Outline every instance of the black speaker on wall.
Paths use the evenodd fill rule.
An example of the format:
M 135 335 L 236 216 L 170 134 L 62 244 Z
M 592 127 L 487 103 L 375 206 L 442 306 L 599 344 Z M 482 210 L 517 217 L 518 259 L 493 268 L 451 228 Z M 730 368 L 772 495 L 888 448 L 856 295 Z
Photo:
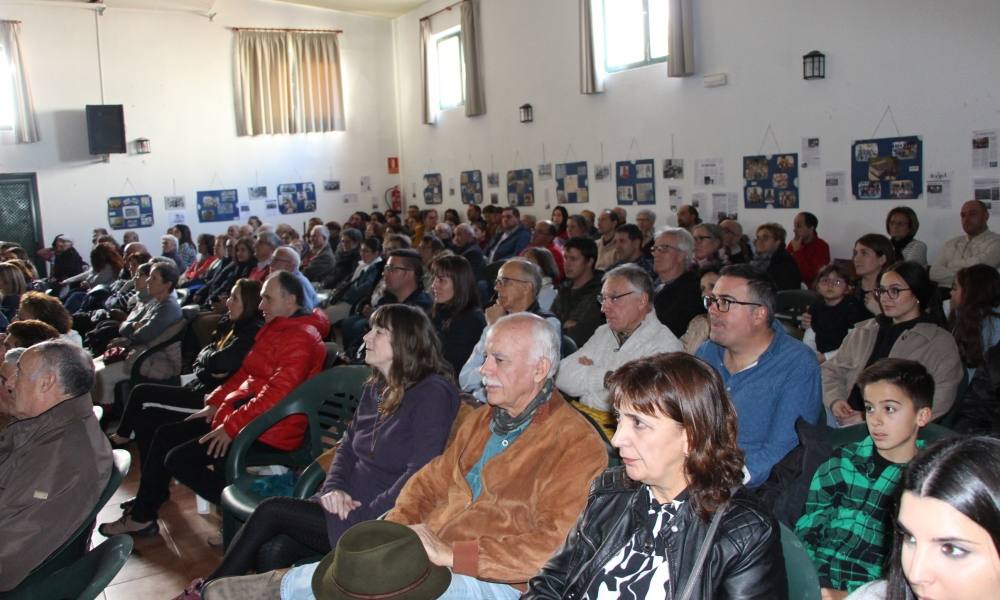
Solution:
M 90 154 L 97 155 L 123 153 L 127 152 L 124 123 L 123 105 L 86 105 L 86 114 L 89 148 Z

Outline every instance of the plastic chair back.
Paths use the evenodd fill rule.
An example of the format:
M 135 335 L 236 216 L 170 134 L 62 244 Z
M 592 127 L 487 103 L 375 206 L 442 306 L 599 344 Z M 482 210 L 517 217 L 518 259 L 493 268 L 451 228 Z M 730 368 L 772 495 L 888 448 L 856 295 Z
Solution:
M 821 591 L 818 576 L 815 566 L 802 543 L 792 531 L 783 524 L 779 524 L 788 586 L 788 600 L 821 600 Z
M 108 539 L 72 564 L 52 574 L 29 588 L 19 587 L 14 597 L 18 600 L 94 600 L 102 596 L 103 592 L 125 564 L 133 548 L 133 539 L 127 535 L 119 535 Z
M 562 338 L 560 353 L 562 358 L 569 356 L 578 350 L 578 346 L 574 340 L 568 336 L 564 334 Z

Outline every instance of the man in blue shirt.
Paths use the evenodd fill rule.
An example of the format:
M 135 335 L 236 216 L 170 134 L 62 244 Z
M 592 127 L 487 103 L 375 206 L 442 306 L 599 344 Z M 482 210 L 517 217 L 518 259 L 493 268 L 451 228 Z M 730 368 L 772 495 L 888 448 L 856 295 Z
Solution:
M 805 345 L 788 335 L 773 318 L 776 296 L 775 284 L 768 275 L 755 267 L 743 264 L 725 267 L 711 294 L 705 298 L 711 325 L 710 339 L 697 351 L 697 356 L 707 361 L 720 373 L 737 411 L 739 422 L 738 442 L 745 453 L 751 487 L 759 485 L 767 479 L 773 466 L 798 444 L 794 423 L 799 416 L 815 424 L 821 415 L 821 378 L 819 365 L 813 353 Z

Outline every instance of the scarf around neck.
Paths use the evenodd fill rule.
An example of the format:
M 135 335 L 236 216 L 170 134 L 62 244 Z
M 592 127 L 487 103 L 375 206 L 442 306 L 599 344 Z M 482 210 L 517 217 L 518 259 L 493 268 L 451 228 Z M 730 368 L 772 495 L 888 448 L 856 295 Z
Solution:
M 499 407 L 494 407 L 492 415 L 490 427 L 492 432 L 496 434 L 504 435 L 516 429 L 532 418 L 539 407 L 550 398 L 553 387 L 553 381 L 550 377 L 546 381 L 543 387 L 522 412 L 518 416 L 513 417 L 505 410 Z

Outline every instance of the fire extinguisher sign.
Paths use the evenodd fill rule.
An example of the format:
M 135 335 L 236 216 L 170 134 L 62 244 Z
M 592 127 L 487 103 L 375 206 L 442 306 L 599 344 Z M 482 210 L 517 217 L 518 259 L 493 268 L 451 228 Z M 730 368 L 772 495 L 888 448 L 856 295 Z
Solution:
M 395 156 L 391 156 L 387 158 L 387 169 L 389 174 L 399 174 L 399 158 Z

